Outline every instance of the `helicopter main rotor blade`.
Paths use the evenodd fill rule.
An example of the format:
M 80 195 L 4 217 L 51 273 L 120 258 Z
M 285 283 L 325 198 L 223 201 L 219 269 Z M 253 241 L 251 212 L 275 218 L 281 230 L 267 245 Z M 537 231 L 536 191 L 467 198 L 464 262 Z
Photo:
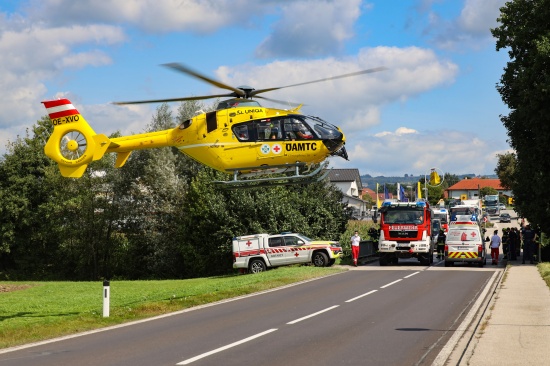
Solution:
M 260 99 L 266 100 L 271 102 L 283 105 L 288 105 L 292 107 L 296 107 L 300 105 L 305 105 L 302 103 L 298 103 L 287 101 L 285 101 L 274 99 L 261 96 L 255 96 L 255 98 Z
M 371 73 L 387 70 L 387 67 L 378 67 L 376 68 L 368 69 L 356 72 L 341 75 L 322 79 L 300 83 L 279 87 L 270 88 L 255 90 L 251 91 L 250 95 L 251 97 L 261 93 L 286 88 L 304 85 L 316 83 L 321 82 L 343 78 Z
M 233 87 L 222 83 L 197 72 L 179 63 L 166 63 L 168 64 L 163 64 L 163 66 L 171 68 L 174 70 L 184 73 L 204 81 L 220 88 L 230 90 L 237 94 L 235 96 L 247 97 L 243 90 L 239 89 Z
M 232 92 L 231 94 L 222 94 L 216 95 L 198 96 L 188 97 L 174 98 L 162 99 L 148 100 L 132 101 L 114 102 L 111 104 L 120 105 L 140 104 L 153 103 L 176 102 L 176 101 L 199 100 L 209 99 L 214 98 L 235 96 Z

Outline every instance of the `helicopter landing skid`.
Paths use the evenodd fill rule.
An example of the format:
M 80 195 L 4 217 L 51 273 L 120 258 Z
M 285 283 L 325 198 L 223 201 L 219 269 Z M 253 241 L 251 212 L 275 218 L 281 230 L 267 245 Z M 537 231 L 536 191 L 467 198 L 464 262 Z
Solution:
M 294 165 L 286 165 L 263 167 L 255 167 L 236 169 L 232 169 L 234 179 L 230 181 L 214 181 L 213 183 L 227 189 L 254 188 L 276 186 L 283 186 L 297 184 L 307 184 L 317 182 L 323 180 L 329 174 L 330 170 L 321 171 L 328 166 L 328 162 L 326 162 L 307 174 L 299 174 L 299 168 L 305 166 L 305 163 L 297 163 Z M 289 176 L 281 175 L 283 176 L 249 179 L 238 179 L 238 174 L 240 170 L 252 171 L 252 173 L 245 173 L 239 177 L 245 177 L 288 172 L 294 170 L 294 175 Z

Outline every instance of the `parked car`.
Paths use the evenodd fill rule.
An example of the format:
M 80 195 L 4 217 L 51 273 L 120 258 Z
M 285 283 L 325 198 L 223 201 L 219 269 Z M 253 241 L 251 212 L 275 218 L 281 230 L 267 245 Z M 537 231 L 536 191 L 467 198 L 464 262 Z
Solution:
M 510 214 L 506 213 L 504 213 L 500 215 L 499 220 L 500 223 L 509 223 L 511 222 L 511 218 Z

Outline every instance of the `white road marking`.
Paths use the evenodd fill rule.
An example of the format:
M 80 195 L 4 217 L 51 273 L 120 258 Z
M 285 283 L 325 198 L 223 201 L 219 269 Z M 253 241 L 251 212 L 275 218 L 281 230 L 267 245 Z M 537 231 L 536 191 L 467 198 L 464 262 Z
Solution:
M 381 288 L 385 288 L 390 286 L 403 280 L 401 279 L 394 281 L 390 283 L 380 287 Z
M 295 320 L 287 323 L 285 323 L 290 325 L 295 324 L 301 321 L 315 316 L 331 310 L 335 308 L 339 307 L 339 305 L 335 305 L 335 306 L 330 307 L 320 311 L 306 316 Z
M 365 296 L 369 295 L 378 291 L 379 290 L 373 290 L 371 291 L 366 293 L 358 296 L 354 298 L 350 299 L 346 301 L 344 301 L 348 303 L 354 301 Z
M 404 277 L 405 278 L 409 278 L 421 272 L 416 272 L 414 273 L 413 273 L 409 275 Z
M 219 348 L 202 354 L 186 360 L 176 364 L 177 365 L 186 365 L 211 355 L 228 349 L 239 345 L 245 343 L 249 341 L 278 330 L 279 329 L 270 329 L 263 332 L 233 343 Z

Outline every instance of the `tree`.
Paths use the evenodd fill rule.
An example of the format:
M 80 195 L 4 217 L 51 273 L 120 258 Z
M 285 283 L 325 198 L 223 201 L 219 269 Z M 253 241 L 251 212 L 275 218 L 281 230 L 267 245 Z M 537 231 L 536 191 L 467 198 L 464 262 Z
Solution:
M 58 168 L 53 162 L 44 155 L 43 148 L 45 141 L 53 129 L 48 117 L 43 118 L 23 137 L 18 137 L 14 142 L 10 142 L 7 147 L 7 152 L 0 163 L 0 270 L 9 269 L 24 272 L 31 272 L 39 278 L 55 259 L 56 252 L 55 248 L 57 227 L 48 222 L 47 218 L 52 217 L 56 208 L 49 204 L 50 196 L 58 187 L 51 185 L 45 177 L 47 171 Z
M 514 176 L 515 171 L 517 162 L 516 155 L 513 153 L 506 153 L 504 154 L 497 154 L 498 159 L 497 166 L 495 169 L 495 173 L 496 173 L 500 180 L 501 186 L 507 189 L 512 189 L 516 184 Z
M 550 0 L 513 0 L 507 2 L 501 9 L 501 14 L 498 19 L 500 26 L 491 30 L 496 41 L 496 51 L 506 49 L 510 58 L 497 87 L 503 101 L 510 108 L 510 113 L 500 118 L 508 132 L 510 146 L 515 150 L 516 162 L 508 184 L 514 193 L 516 209 L 520 215 L 527 217 L 532 224 L 540 226 L 545 232 L 550 232 L 550 199 L 547 193 L 550 183 L 550 160 L 545 158 L 550 144 L 550 102 L 548 104 L 550 89 L 550 15 Z
M 487 195 L 498 195 L 498 191 L 495 188 L 491 187 L 481 187 L 480 190 L 480 196 L 481 198 L 486 196 Z
M 460 181 L 460 179 L 457 174 L 445 173 L 444 176 L 443 184 L 445 189 L 446 189 L 452 186 Z

